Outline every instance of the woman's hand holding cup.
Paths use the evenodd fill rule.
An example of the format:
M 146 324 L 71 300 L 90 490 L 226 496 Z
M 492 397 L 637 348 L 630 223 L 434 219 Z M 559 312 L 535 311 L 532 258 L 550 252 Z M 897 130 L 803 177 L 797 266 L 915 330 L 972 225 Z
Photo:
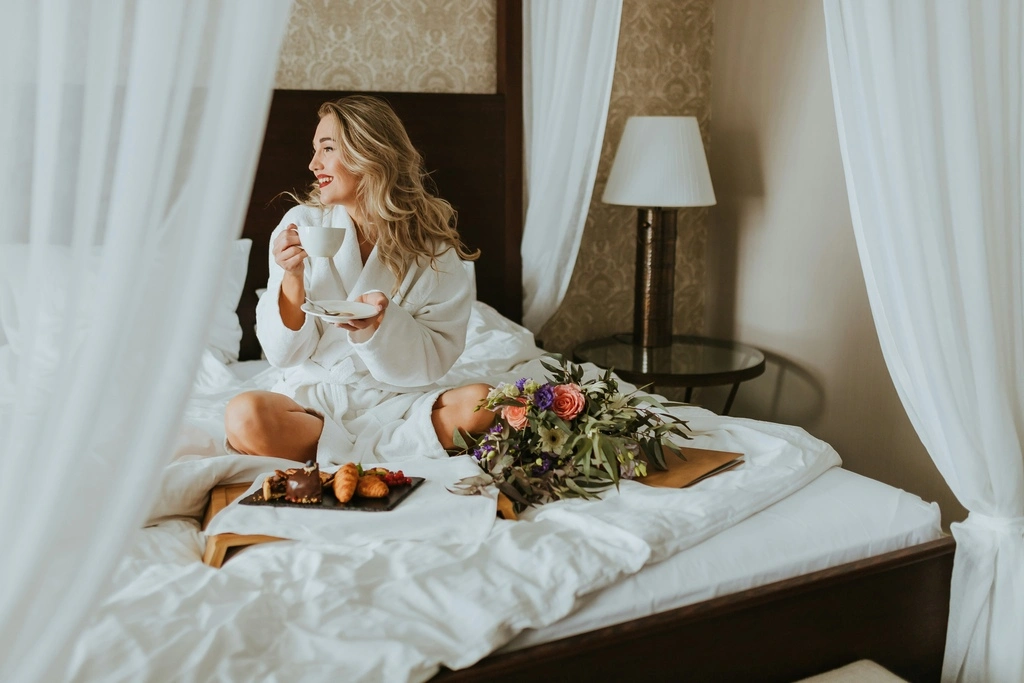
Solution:
M 307 256 L 306 252 L 301 245 L 296 224 L 289 224 L 285 230 L 280 233 L 274 241 L 272 253 L 275 261 L 285 272 L 294 275 L 303 276 L 304 262 Z

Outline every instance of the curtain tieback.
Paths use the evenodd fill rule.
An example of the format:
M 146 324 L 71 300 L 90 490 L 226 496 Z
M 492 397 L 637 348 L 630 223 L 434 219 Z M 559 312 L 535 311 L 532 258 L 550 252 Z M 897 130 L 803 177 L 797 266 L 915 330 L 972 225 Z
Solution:
M 991 516 L 976 512 L 970 512 L 964 523 L 973 526 L 987 529 L 998 532 L 1018 532 L 1024 535 L 1024 516 L 1012 517 L 999 517 Z

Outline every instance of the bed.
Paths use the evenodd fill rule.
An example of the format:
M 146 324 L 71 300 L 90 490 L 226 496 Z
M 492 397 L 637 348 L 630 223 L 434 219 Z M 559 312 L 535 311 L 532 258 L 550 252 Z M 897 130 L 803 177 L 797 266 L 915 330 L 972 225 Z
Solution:
M 252 546 L 217 570 L 201 565 L 206 538 L 198 525 L 216 484 L 251 481 L 269 466 L 217 451 L 218 410 L 238 390 L 268 386 L 275 371 L 261 360 L 253 329 L 257 291 L 267 280 L 267 239 L 286 207 L 275 196 L 306 184 L 309 140 L 318 104 L 343 92 L 277 91 L 273 101 L 243 237 L 252 241 L 237 314 L 242 333 L 239 363 L 204 355 L 174 461 L 165 474 L 151 516 L 114 580 L 118 587 L 83 635 L 72 660 L 73 680 L 248 679 L 501 681 L 524 680 L 672 680 L 789 681 L 868 658 L 909 680 L 938 680 L 945 638 L 954 542 L 941 531 L 937 507 L 907 493 L 843 470 L 831 449 L 796 428 L 724 417 L 695 408 L 684 414 L 707 445 L 745 448 L 749 461 L 690 490 L 690 503 L 675 505 L 680 496 L 652 501 L 639 484 L 607 497 L 604 509 L 549 505 L 517 522 L 495 519 L 492 499 L 460 496 L 447 516 L 427 505 L 407 508 L 405 523 L 361 528 L 382 545 L 356 539 L 342 551 L 314 529 L 303 541 Z M 521 315 L 519 244 L 522 215 L 520 3 L 499 1 L 499 93 L 492 95 L 385 93 L 425 157 L 440 192 L 457 207 L 464 240 L 484 253 L 476 268 L 478 293 L 466 353 L 444 382 L 454 385 L 473 379 L 496 381 L 536 371 L 540 354 L 529 332 L 515 324 Z M 472 470 L 455 459 L 450 463 L 406 463 L 407 472 L 439 480 Z M 405 536 L 417 514 L 427 539 Z M 425 541 L 453 537 L 472 540 L 458 545 Z M 441 486 L 427 498 L 448 504 Z M 365 577 L 385 568 L 389 581 Z M 337 595 L 348 584 L 361 589 Z

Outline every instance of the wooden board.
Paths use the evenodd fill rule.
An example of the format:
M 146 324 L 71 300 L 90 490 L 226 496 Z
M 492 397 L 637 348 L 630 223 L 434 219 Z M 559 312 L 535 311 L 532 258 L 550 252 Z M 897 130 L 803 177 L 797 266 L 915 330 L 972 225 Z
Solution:
M 242 548 L 257 544 L 287 540 L 277 537 L 262 535 L 245 535 L 230 533 L 207 536 L 203 559 L 203 563 L 215 568 L 220 568 L 229 557 Z M 236 499 L 245 493 L 251 487 L 251 483 L 219 485 L 215 487 L 211 492 L 210 500 L 204 518 L 202 528 L 205 530 L 215 515 Z
M 726 471 L 743 463 L 744 453 L 721 451 L 688 447 L 681 447 L 677 449 L 684 456 L 685 460 L 675 455 L 669 447 L 663 448 L 667 470 L 655 470 L 648 465 L 648 474 L 644 477 L 639 477 L 636 481 L 652 486 L 672 488 L 682 488 L 693 485 L 709 477 Z

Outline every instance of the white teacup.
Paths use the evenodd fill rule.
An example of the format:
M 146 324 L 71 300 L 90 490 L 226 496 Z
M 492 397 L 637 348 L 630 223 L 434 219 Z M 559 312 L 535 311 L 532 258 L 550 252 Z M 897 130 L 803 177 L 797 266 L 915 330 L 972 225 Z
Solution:
M 333 257 L 341 247 L 345 234 L 345 228 L 337 227 L 298 225 L 297 229 L 301 245 L 310 257 Z

